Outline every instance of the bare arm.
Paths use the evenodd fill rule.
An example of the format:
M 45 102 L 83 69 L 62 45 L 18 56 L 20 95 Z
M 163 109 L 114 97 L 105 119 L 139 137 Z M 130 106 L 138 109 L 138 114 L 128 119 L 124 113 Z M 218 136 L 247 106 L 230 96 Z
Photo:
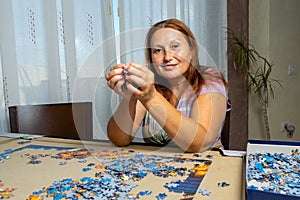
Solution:
M 120 104 L 117 110 L 114 114 L 110 119 L 108 123 L 107 129 L 107 133 L 109 138 L 111 142 L 117 146 L 125 146 L 129 144 L 133 139 L 143 119 L 144 115 L 146 111 L 140 103 L 140 102 L 133 98 L 132 98 L 128 101 L 124 99 L 123 99 Z
M 175 108 L 168 102 L 157 92 L 153 97 L 143 104 L 146 108 L 156 120 L 163 128 L 169 136 L 180 147 L 185 150 L 189 152 L 199 152 L 207 150 L 213 143 L 218 132 L 222 126 L 226 111 L 226 99 L 223 95 L 216 93 L 210 93 L 199 96 L 195 102 L 192 109 L 191 118 L 184 115 Z
M 132 92 L 126 89 L 126 90 L 122 87 L 125 83 L 124 68 L 127 67 L 123 64 L 119 64 L 112 67 L 105 77 L 107 81 L 107 85 L 118 94 L 122 96 L 123 98 L 118 107 L 118 108 L 114 114 L 110 119 L 107 126 L 107 133 L 109 138 L 111 142 L 118 146 L 126 146 L 132 141 L 141 122 L 145 113 L 145 110 L 141 104 L 137 99 L 132 96 Z

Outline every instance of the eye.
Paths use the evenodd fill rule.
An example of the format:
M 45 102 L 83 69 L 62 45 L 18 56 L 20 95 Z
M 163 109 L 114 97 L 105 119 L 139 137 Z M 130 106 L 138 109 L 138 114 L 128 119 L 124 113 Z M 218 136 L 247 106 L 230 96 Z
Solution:
M 174 49 L 178 48 L 179 46 L 179 44 L 175 44 L 171 47 Z
M 158 54 L 163 50 L 159 48 L 155 48 L 154 50 L 153 48 L 153 54 Z

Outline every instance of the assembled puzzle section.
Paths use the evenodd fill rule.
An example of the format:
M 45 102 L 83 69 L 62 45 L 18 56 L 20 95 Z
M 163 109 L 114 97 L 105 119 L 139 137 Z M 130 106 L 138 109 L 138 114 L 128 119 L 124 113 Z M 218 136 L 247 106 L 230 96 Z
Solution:
M 298 142 L 272 141 L 250 140 L 247 146 L 246 169 L 246 176 L 247 198 L 249 200 L 285 200 L 300 199 L 300 143 Z
M 11 148 L 0 152 L 0 171 L 3 176 L 0 183 L 6 185 L 4 193 L 0 194 L 0 198 L 8 198 L 12 197 L 31 200 L 36 199 L 128 199 L 139 199 L 143 198 L 158 199 L 193 199 L 197 196 L 210 196 L 210 191 L 198 188 L 212 163 L 212 156 L 208 156 L 201 158 L 200 154 L 195 154 L 194 158 L 183 158 L 182 155 L 164 156 L 154 155 L 142 153 L 134 150 L 117 148 L 118 149 L 94 149 L 71 146 L 48 145 L 45 143 L 36 143 L 25 140 L 19 142 Z M 11 166 L 18 166 L 18 170 L 12 170 Z M 230 184 L 224 183 L 221 187 L 226 187 Z

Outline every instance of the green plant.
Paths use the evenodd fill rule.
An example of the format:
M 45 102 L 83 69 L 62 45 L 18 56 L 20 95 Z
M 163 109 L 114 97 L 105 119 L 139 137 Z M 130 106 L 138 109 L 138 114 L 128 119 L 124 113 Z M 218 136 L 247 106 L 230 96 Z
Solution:
M 271 77 L 271 73 L 274 66 L 274 64 L 272 64 L 256 50 L 253 45 L 249 44 L 248 40 L 245 35 L 241 27 L 239 35 L 230 29 L 228 27 L 226 32 L 229 42 L 229 46 L 227 54 L 232 57 L 235 70 L 240 70 L 242 75 L 248 80 L 249 91 L 257 95 L 262 111 L 264 123 L 265 132 L 267 140 L 271 140 L 271 137 L 269 124 L 268 111 L 269 97 L 274 98 L 274 88 L 276 84 L 282 87 L 281 81 Z

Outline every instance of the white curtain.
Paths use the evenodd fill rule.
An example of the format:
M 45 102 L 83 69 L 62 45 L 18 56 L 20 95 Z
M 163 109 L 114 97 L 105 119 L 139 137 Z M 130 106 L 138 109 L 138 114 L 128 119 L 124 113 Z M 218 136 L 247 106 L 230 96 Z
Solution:
M 104 74 L 114 63 L 132 61 L 144 63 L 144 41 L 146 32 L 151 25 L 163 19 L 174 17 L 181 19 L 191 27 L 197 37 L 202 50 L 200 54 L 201 64 L 214 65 L 226 72 L 226 61 L 225 57 L 226 47 L 225 35 L 222 27 L 226 27 L 226 0 L 99 0 L 1 0 L 0 7 L 0 131 L 9 132 L 8 107 L 12 105 L 39 104 L 64 102 L 93 101 L 93 109 L 94 139 L 106 139 L 105 129 L 107 121 L 118 104 L 119 97 L 107 88 Z
M 110 0 L 74 0 L 70 1 L 60 0 L 2 0 L 0 4 L 0 18 L 1 36 L 0 40 L 1 60 L 1 81 L 3 90 L 0 90 L 1 100 L 0 121 L 1 131 L 9 131 L 8 107 L 12 105 L 37 104 L 64 102 L 93 101 L 94 127 L 95 138 L 103 138 L 105 133 L 103 127 L 111 113 L 114 106 L 110 101 L 119 100 L 108 90 L 104 77 L 105 69 L 114 63 L 116 57 L 114 40 L 113 17 L 110 11 L 112 5 Z

